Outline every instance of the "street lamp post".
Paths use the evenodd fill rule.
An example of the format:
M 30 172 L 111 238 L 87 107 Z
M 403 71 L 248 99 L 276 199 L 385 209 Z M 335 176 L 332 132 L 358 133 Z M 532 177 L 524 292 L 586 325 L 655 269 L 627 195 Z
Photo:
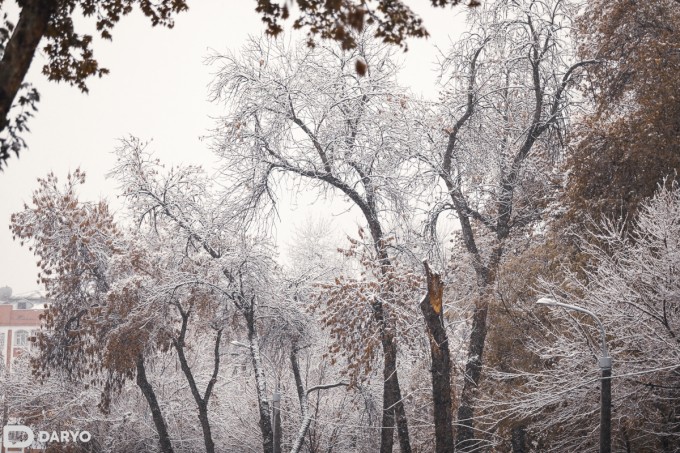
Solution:
M 600 453 L 611 453 L 611 406 L 612 402 L 611 395 L 611 378 L 612 360 L 609 354 L 606 342 L 606 333 L 603 325 L 597 316 L 590 311 L 583 308 L 568 304 L 564 304 L 548 298 L 542 298 L 537 301 L 537 304 L 555 306 L 584 313 L 589 315 L 594 318 L 600 328 L 601 334 L 601 357 L 597 360 L 601 371 L 601 407 L 600 430 L 600 444 L 599 449 Z

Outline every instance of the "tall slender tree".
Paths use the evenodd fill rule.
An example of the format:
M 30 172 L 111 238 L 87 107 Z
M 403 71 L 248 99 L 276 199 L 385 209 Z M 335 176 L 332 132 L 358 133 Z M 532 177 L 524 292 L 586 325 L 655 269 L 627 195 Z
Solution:
M 471 12 L 469 18 L 472 31 L 455 47 L 444 64 L 443 100 L 436 119 L 429 122 L 431 129 L 426 135 L 431 152 L 417 153 L 420 160 L 428 163 L 445 187 L 435 184 L 435 191 L 443 190 L 448 203 L 437 204 L 452 210 L 460 223 L 463 246 L 469 255 L 477 277 L 478 295 L 473 312 L 464 381 L 458 411 L 456 442 L 459 449 L 466 451 L 480 448 L 479 440 L 475 440 L 474 413 L 476 394 L 482 375 L 488 312 L 498 269 L 508 241 L 540 220 L 550 189 L 549 180 L 556 158 L 561 152 L 561 142 L 571 100 L 569 94 L 575 74 L 590 61 L 574 63 L 568 33 L 575 8 L 566 1 L 529 1 L 490 3 Z M 431 222 L 436 225 L 436 219 L 446 209 L 437 209 Z

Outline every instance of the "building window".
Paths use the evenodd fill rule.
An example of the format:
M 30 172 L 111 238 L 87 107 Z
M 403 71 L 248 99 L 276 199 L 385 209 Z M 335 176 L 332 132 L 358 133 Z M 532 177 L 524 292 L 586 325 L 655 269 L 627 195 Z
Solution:
M 27 302 L 18 302 L 17 305 L 17 309 L 19 309 L 24 310 L 28 308 L 27 306 Z
M 29 334 L 27 331 L 21 330 L 16 332 L 15 341 L 15 346 L 18 347 L 28 347 L 29 343 L 28 340 Z

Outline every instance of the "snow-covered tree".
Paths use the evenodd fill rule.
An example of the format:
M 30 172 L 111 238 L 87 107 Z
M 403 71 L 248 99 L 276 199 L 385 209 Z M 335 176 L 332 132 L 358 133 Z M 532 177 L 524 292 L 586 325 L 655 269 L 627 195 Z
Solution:
M 565 280 L 544 282 L 539 290 L 551 298 L 589 309 L 603 322 L 607 335 L 607 342 L 613 361 L 612 394 L 613 405 L 612 436 L 614 448 L 629 451 L 675 451 L 680 443 L 676 410 L 678 398 L 678 339 L 680 296 L 680 223 L 680 188 L 674 182 L 671 188 L 661 188 L 654 197 L 641 205 L 638 216 L 626 228 L 621 221 L 606 221 L 579 244 L 596 265 L 577 273 L 567 270 Z M 533 419 L 530 429 L 543 451 L 575 451 L 595 448 L 599 423 L 598 358 L 601 354 L 599 331 L 591 317 L 556 308 L 536 308 L 532 317 L 535 326 L 525 344 L 542 366 L 496 373 L 494 377 L 514 383 L 511 392 L 515 396 L 501 405 L 498 395 L 491 399 L 498 408 L 504 407 L 519 416 Z
M 227 111 L 217 131 L 217 152 L 223 160 L 223 173 L 234 189 L 246 194 L 243 202 L 248 209 L 275 207 L 277 186 L 291 178 L 318 194 L 343 196 L 360 213 L 368 231 L 374 252 L 385 275 L 391 273 L 392 259 L 388 250 L 388 237 L 400 222 L 392 221 L 407 215 L 403 187 L 410 174 L 398 159 L 413 143 L 412 128 L 408 120 L 410 107 L 406 92 L 395 83 L 396 66 L 388 50 L 367 35 L 359 35 L 355 50 L 346 51 L 332 45 L 310 48 L 304 44 L 288 46 L 281 40 L 253 39 L 237 54 L 215 57 L 215 63 L 221 66 L 213 88 L 216 98 L 226 101 Z M 397 369 L 398 338 L 391 324 L 389 309 L 380 298 L 374 298 L 370 310 L 378 329 L 384 365 L 382 452 L 392 451 L 393 429 L 396 425 L 402 453 L 411 451 L 408 426 Z M 369 69 L 362 78 L 354 70 L 357 59 L 365 62 Z
M 558 0 L 548 2 L 528 1 L 492 2 L 469 13 L 470 32 L 456 44 L 443 63 L 444 68 L 441 101 L 428 120 L 421 122 L 426 128 L 427 147 L 418 151 L 417 158 L 427 164 L 436 178 L 433 182 L 434 196 L 441 198 L 432 214 L 432 225 L 445 210 L 451 210 L 459 222 L 463 246 L 469 255 L 477 278 L 478 294 L 473 313 L 464 382 L 458 409 L 457 446 L 462 449 L 474 449 L 480 445 L 475 439 L 474 422 L 475 394 L 480 385 L 487 330 L 488 311 L 499 266 L 511 239 L 528 233 L 540 220 L 551 190 L 551 178 L 556 158 L 561 155 L 567 115 L 572 101 L 569 90 L 579 69 L 589 62 L 573 63 L 569 31 L 574 8 L 569 2 Z
M 156 236 L 160 249 L 173 264 L 166 268 L 153 290 L 156 299 L 176 300 L 175 305 L 181 317 L 179 335 L 172 340 L 198 406 L 207 449 L 211 451 L 215 448 L 211 439 L 207 403 L 218 375 L 220 338 L 229 315 L 234 309 L 241 315 L 244 322 L 255 376 L 263 445 L 266 452 L 274 448 L 270 408 L 258 330 L 259 303 L 273 300 L 277 288 L 276 277 L 275 253 L 266 238 L 248 233 L 234 213 L 234 205 L 216 190 L 199 167 L 173 167 L 166 171 L 139 140 L 124 141 L 117 151 L 119 158 L 118 165 L 110 172 L 121 182 L 121 188 L 131 207 L 130 213 L 137 224 Z M 201 393 L 183 356 L 184 342 L 188 322 L 192 312 L 202 310 L 194 304 L 202 299 L 209 304 L 216 304 L 221 315 L 212 319 L 212 327 L 216 332 L 213 376 L 206 384 L 205 391 Z

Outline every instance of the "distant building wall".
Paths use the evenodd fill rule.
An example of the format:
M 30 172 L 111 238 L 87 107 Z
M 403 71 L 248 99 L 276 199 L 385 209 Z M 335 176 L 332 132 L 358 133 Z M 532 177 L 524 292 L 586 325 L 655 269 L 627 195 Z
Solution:
M 0 288 L 0 355 L 10 369 L 12 360 L 30 347 L 29 339 L 41 326 L 40 316 L 44 311 L 47 301 L 41 297 L 12 297 L 10 288 Z
M 13 359 L 19 356 L 31 346 L 29 339 L 35 331 L 39 330 L 41 326 L 40 316 L 44 311 L 47 301 L 38 294 L 26 297 L 12 297 L 12 292 L 9 287 L 0 288 L 0 359 L 4 361 L 6 366 L 11 370 Z M 44 450 L 7 448 L 0 445 L 0 453 L 38 453 Z M 7 414 L 0 412 L 0 425 L 12 421 L 12 417 L 6 418 Z M 0 426 L 0 437 L 3 430 Z M 6 408 L 0 408 L 1 412 Z

